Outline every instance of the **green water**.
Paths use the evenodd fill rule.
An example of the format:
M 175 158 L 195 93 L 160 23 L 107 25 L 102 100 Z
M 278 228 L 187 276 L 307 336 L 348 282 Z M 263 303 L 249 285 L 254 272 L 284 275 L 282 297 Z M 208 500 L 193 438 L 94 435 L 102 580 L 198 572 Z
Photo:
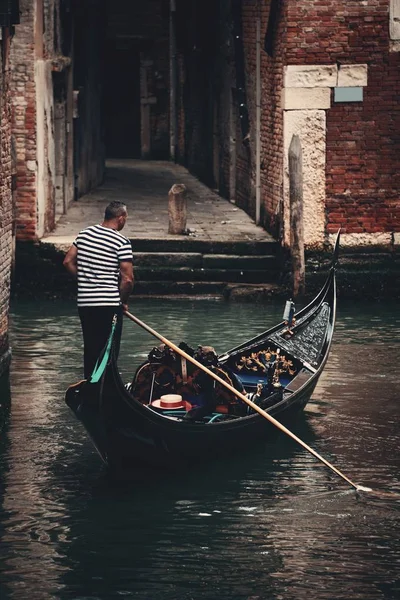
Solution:
M 117 483 L 108 477 L 90 441 L 63 401 L 65 387 L 82 376 L 80 326 L 73 303 L 19 302 L 12 307 L 11 336 L 13 355 L 11 370 L 11 409 L 2 408 L 5 419 L 0 438 L 0 599 L 102 599 L 131 598 L 159 600 L 349 599 L 372 600 L 400 598 L 400 500 L 372 494 L 357 494 L 323 465 L 281 433 L 251 453 L 245 449 L 234 457 L 184 473 L 140 473 L 131 481 Z M 339 303 L 337 326 L 329 361 L 307 410 L 293 431 L 356 482 L 376 489 L 400 493 L 399 468 L 399 397 L 400 319 L 395 305 L 359 305 Z M 280 320 L 283 305 L 257 306 L 210 301 L 134 300 L 129 307 L 134 314 L 175 343 L 212 344 L 219 354 Z M 129 321 L 125 321 L 119 368 L 127 381 L 157 341 Z M 9 393 L 3 381 L 1 404 L 6 407 Z

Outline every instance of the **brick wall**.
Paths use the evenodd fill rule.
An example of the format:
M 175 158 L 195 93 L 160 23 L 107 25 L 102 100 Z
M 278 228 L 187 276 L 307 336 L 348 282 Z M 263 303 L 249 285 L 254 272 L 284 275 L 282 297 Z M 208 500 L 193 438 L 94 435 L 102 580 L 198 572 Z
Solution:
M 244 197 L 242 203 L 249 213 L 255 216 L 255 199 L 256 139 L 256 36 L 257 18 L 260 22 L 261 98 L 261 172 L 260 176 L 261 192 L 261 205 L 260 209 L 261 224 L 277 236 L 280 228 L 280 212 L 281 206 L 283 169 L 282 165 L 283 149 L 283 123 L 281 105 L 281 93 L 283 82 L 285 16 L 283 11 L 269 40 L 273 48 L 272 56 L 265 51 L 266 35 L 271 8 L 271 1 L 258 3 L 247 0 L 243 1 L 243 26 L 246 69 L 246 83 L 250 123 L 250 142 L 251 160 L 246 163 L 242 160 L 240 162 L 242 174 L 238 177 L 249 180 L 246 191 L 252 203 L 247 202 L 247 207 Z
M 11 268 L 13 237 L 12 231 L 13 227 L 11 183 L 11 118 L 9 77 L 10 79 L 9 62 L 10 37 L 8 30 L 3 28 L 0 46 L 1 55 L 0 60 L 0 376 L 8 365 L 8 324 Z
M 10 59 L 13 68 L 11 81 L 12 91 L 12 112 L 13 132 L 16 154 L 17 196 L 16 213 L 16 229 L 17 237 L 22 240 L 34 239 L 36 235 L 37 211 L 37 178 L 36 161 L 37 157 L 36 130 L 36 89 L 34 79 L 35 65 L 34 6 L 32 0 L 22 0 L 20 4 L 21 16 L 21 23 L 13 40 Z
M 207 133 L 210 128 L 210 95 L 219 106 L 220 192 L 234 200 L 251 215 L 255 216 L 256 170 L 256 25 L 260 18 L 261 38 L 261 224 L 288 243 L 290 231 L 289 226 L 287 152 L 292 133 L 300 134 L 304 143 L 303 154 L 307 198 L 305 202 L 305 241 L 313 247 L 323 244 L 341 226 L 344 243 L 350 242 L 346 235 L 354 235 L 355 244 L 377 240 L 387 242 L 393 233 L 399 230 L 399 197 L 400 172 L 397 167 L 400 141 L 400 105 L 398 101 L 400 86 L 399 51 L 389 38 L 389 0 L 338 0 L 291 0 L 283 3 L 276 0 L 231 0 L 230 15 L 221 18 L 223 2 L 219 3 L 219 13 L 210 13 L 205 3 L 192 2 L 186 21 L 189 42 L 186 49 L 184 79 L 186 88 L 184 145 L 184 163 L 206 182 L 211 180 L 212 143 Z M 296 106 L 296 90 L 284 88 L 287 65 L 305 67 L 313 65 L 332 65 L 337 73 L 349 66 L 365 65 L 367 80 L 362 84 L 364 97 L 362 102 L 335 103 L 333 88 L 340 85 L 340 76 L 334 84 L 317 82 L 315 89 L 304 81 L 300 84 L 303 103 Z M 216 47 L 212 67 L 203 57 L 197 63 L 193 48 L 199 53 L 203 50 L 196 35 L 201 37 L 202 21 L 197 18 L 195 27 L 191 20 L 198 10 L 207 12 L 211 25 L 207 30 L 209 47 Z M 269 53 L 264 48 L 265 36 L 273 6 L 280 6 Z M 241 55 L 236 40 L 238 13 L 240 17 Z M 229 112 L 237 126 L 229 129 L 225 119 Z M 230 20 L 231 36 L 220 33 Z M 290 101 L 282 100 L 286 90 L 291 94 Z M 248 118 L 248 137 L 242 126 Z M 243 102 L 248 115 L 240 115 Z M 235 152 L 228 134 L 235 139 Z M 215 33 L 215 18 L 220 31 Z M 326 91 L 331 99 L 326 105 Z M 230 42 L 231 54 L 225 49 Z M 243 54 L 244 70 L 240 71 Z M 235 97 L 229 102 L 232 89 Z M 313 104 L 318 97 L 322 103 Z
M 326 114 L 326 231 L 333 233 L 341 226 L 344 234 L 374 234 L 399 231 L 400 204 L 399 200 L 400 174 L 398 167 L 398 158 L 400 150 L 400 105 L 399 101 L 400 83 L 400 53 L 390 51 L 389 28 L 389 0 L 370 0 L 363 2 L 352 0 L 317 0 L 298 0 L 289 2 L 286 49 L 286 64 L 294 65 L 325 64 L 366 64 L 368 68 L 368 84 L 363 88 L 364 96 L 363 103 L 332 103 Z
M 12 130 L 16 153 L 16 231 L 18 241 L 35 240 L 54 228 L 56 217 L 63 213 L 72 196 L 72 134 L 66 134 L 66 120 L 73 121 L 68 107 L 60 111 L 63 106 L 72 105 L 72 85 L 69 81 L 69 58 L 63 55 L 63 46 L 67 47 L 61 20 L 66 3 L 59 0 L 20 0 L 21 21 L 13 40 L 10 58 L 12 76 L 11 82 L 12 100 Z M 55 107 L 55 76 L 57 76 L 57 87 L 65 78 L 63 98 Z M 63 162 L 63 174 L 57 173 L 57 165 Z M 59 204 L 56 208 L 56 185 L 58 189 Z M 62 124 L 59 113 L 66 115 Z M 66 147 L 69 155 L 65 159 Z M 60 133 L 63 126 L 65 131 Z
M 221 194 L 230 199 L 254 217 L 256 209 L 256 19 L 260 19 L 261 93 L 261 208 L 260 212 L 261 224 L 276 234 L 280 228 L 283 170 L 283 121 L 280 101 L 283 82 L 283 54 L 284 14 L 278 22 L 274 37 L 274 52 L 272 57 L 264 51 L 264 42 L 270 10 L 271 0 L 265 2 L 229 0 L 222 1 L 210 7 L 203 2 L 178 4 L 178 13 L 184 33 L 178 33 L 182 65 L 180 83 L 179 160 L 208 184 L 218 187 Z M 216 167 L 216 152 L 220 153 Z M 181 41 L 185 35 L 186 45 Z M 206 24 L 202 21 L 207 14 Z M 214 131 L 213 139 L 209 131 Z

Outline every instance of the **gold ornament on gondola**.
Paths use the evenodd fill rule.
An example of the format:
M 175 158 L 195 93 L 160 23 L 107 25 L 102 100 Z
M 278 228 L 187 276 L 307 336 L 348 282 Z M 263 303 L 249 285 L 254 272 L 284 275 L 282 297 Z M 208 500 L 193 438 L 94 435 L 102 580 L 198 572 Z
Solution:
M 281 355 L 279 349 L 275 350 L 269 347 L 267 348 L 256 352 L 252 352 L 248 355 L 243 355 L 236 361 L 236 367 L 239 372 L 266 373 L 269 365 L 273 359 L 276 363 L 275 373 L 277 377 L 284 372 L 292 376 L 297 372 L 292 361 L 287 359 L 285 355 Z

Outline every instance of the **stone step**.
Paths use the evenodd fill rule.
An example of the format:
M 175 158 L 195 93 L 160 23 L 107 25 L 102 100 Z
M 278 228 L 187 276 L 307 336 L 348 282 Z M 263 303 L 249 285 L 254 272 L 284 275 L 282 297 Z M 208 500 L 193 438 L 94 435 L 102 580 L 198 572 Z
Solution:
M 156 296 L 190 296 L 194 295 L 197 296 L 220 297 L 224 297 L 224 291 L 227 285 L 226 282 L 210 282 L 200 281 L 196 282 L 190 281 L 167 281 L 163 280 L 159 281 L 155 280 L 151 281 L 145 280 L 140 281 L 136 280 L 133 293 L 133 296 L 145 296 L 149 295 Z
M 185 253 L 218 254 L 251 255 L 275 255 L 279 249 L 279 243 L 272 239 L 270 240 L 201 240 L 188 236 L 180 239 L 132 238 L 131 240 L 133 251 L 141 253 L 145 252 L 170 253 L 180 252 Z
M 135 285 L 133 293 L 133 297 L 176 297 L 230 299 L 233 300 L 259 302 L 272 297 L 282 297 L 283 291 L 279 285 L 271 283 L 259 284 L 246 284 L 209 281 L 189 282 L 145 281 L 138 281 Z
M 224 269 L 194 268 L 182 267 L 178 268 L 148 267 L 135 266 L 135 277 L 137 281 L 151 281 L 155 280 L 160 281 L 217 281 L 234 282 L 257 283 L 271 282 L 276 281 L 278 274 L 276 270 L 268 269 Z
M 343 253 L 339 258 L 339 268 L 344 271 L 354 271 L 367 270 L 372 273 L 379 272 L 386 269 L 393 270 L 400 268 L 399 256 L 391 253 L 360 253 L 347 254 Z
M 177 252 L 166 252 L 162 253 L 154 252 L 133 252 L 134 264 L 136 268 L 175 268 L 179 267 L 213 269 L 231 269 L 236 270 L 240 269 L 253 270 L 276 270 L 277 260 L 276 256 L 272 255 L 250 255 L 216 254 L 189 253 Z

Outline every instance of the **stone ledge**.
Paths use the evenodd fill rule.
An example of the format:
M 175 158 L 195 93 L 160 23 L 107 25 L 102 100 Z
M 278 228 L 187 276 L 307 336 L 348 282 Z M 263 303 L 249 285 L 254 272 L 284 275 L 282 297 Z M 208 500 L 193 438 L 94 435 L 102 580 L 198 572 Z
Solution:
M 224 294 L 225 299 L 230 301 L 251 303 L 265 303 L 274 298 L 288 298 L 289 291 L 285 287 L 274 284 L 260 285 L 236 285 L 228 284 L 225 289 Z
M 338 67 L 335 65 L 289 65 L 285 67 L 284 88 L 323 88 L 346 87 L 363 87 L 367 86 L 368 74 L 368 64 L 343 64 Z
M 340 244 L 342 249 L 346 249 L 346 252 L 351 246 L 361 251 L 365 249 L 373 247 L 378 248 L 390 248 L 392 244 L 392 233 L 388 232 L 380 232 L 376 233 L 349 233 L 351 234 L 341 233 Z M 334 245 L 336 238 L 336 233 L 334 234 L 329 234 L 328 239 L 332 246 Z M 397 243 L 400 243 L 400 233 L 399 235 Z
M 336 65 L 288 65 L 285 69 L 284 86 L 288 88 L 313 88 L 318 87 L 327 88 L 325 87 L 331 88 L 337 86 L 337 75 L 338 69 Z
M 331 88 L 328 87 L 324 88 L 320 87 L 316 88 L 307 88 L 290 87 L 282 89 L 282 108 L 285 110 L 319 109 L 329 109 L 331 106 Z
M 368 68 L 368 64 L 350 64 L 346 65 L 340 65 L 338 72 L 337 87 L 363 87 L 367 86 Z

